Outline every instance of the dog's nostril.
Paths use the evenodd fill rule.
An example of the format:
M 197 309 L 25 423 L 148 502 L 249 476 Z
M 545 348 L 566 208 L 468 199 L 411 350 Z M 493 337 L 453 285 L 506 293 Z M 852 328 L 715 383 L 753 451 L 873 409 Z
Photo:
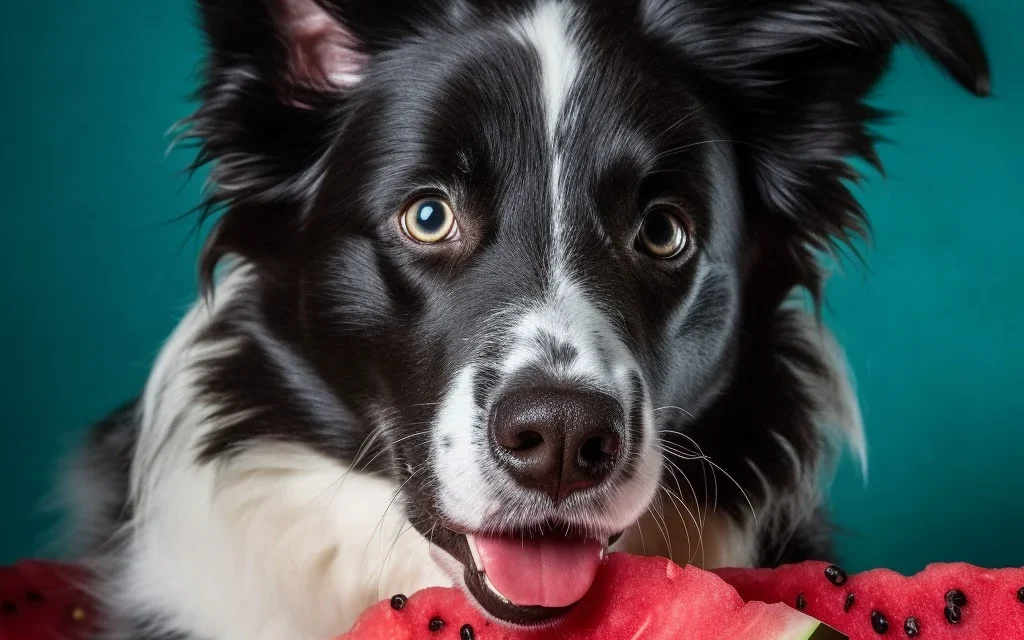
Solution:
M 526 452 L 536 448 L 543 444 L 544 440 L 543 436 L 538 432 L 531 430 L 526 430 L 517 434 L 513 446 L 507 448 L 514 452 Z
M 617 455 L 620 445 L 619 437 L 614 434 L 607 434 L 592 437 L 584 441 L 579 450 L 579 455 L 580 463 L 587 467 L 593 467 L 607 462 L 611 460 Z

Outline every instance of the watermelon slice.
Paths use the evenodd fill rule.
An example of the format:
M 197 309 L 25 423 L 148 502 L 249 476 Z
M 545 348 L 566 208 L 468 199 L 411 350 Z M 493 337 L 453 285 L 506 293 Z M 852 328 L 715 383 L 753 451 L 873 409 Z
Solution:
M 35 561 L 24 561 L 12 566 L 0 568 L 0 640 L 72 640 L 88 638 L 93 630 L 93 612 L 82 586 L 85 582 L 86 574 L 78 567 L 54 563 Z
M 788 604 L 826 623 L 848 635 L 851 640 L 874 640 L 880 637 L 915 638 L 922 640 L 954 640 L 1024 639 L 1024 569 L 988 570 L 965 564 L 935 564 L 913 577 L 906 577 L 890 570 L 880 569 L 849 576 L 838 567 L 824 563 L 809 562 L 771 570 L 720 570 L 715 572 L 736 588 L 743 599 Z
M 844 636 L 807 616 L 781 604 L 744 603 L 736 591 L 715 575 L 692 567 L 682 568 L 664 559 L 612 554 L 599 570 L 594 583 L 582 600 L 560 619 L 539 627 L 510 627 L 484 617 L 459 589 L 431 587 L 408 598 L 398 595 L 369 609 L 341 640 L 492 640 L 541 639 L 578 640 L 634 640 L 639 639 L 706 640 L 724 638 L 735 640 L 840 640 Z

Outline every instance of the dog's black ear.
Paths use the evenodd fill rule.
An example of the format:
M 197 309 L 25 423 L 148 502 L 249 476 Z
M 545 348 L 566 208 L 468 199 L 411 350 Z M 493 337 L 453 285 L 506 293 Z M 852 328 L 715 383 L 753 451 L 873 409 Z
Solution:
M 880 165 L 870 125 L 885 115 L 863 102 L 885 72 L 894 48 L 904 42 L 922 49 L 968 90 L 981 97 L 990 93 L 989 66 L 978 33 L 966 13 L 946 0 L 675 0 L 672 11 L 651 12 L 653 23 L 719 91 L 719 105 L 729 116 L 730 133 L 739 140 L 738 150 L 745 165 L 750 191 L 748 205 L 762 210 L 759 223 L 767 226 L 772 246 L 764 249 L 779 266 L 788 262 L 794 278 L 815 292 L 820 284 L 814 253 L 866 233 L 868 225 L 863 212 L 847 185 L 861 177 L 848 161 L 857 156 L 876 166 Z
M 296 222 L 295 211 L 317 181 L 318 161 L 324 154 L 348 93 L 359 84 L 370 58 L 361 39 L 343 22 L 341 8 L 334 2 L 318 0 L 199 0 L 198 7 L 208 46 L 203 83 L 198 93 L 199 107 L 185 122 L 182 137 L 195 142 L 199 150 L 193 167 L 212 166 L 203 218 L 223 208 L 225 212 L 208 239 L 200 268 L 204 283 L 208 285 L 217 262 L 224 254 L 237 253 L 256 258 L 277 250 L 274 244 L 289 236 Z
M 200 264 L 201 283 L 208 289 L 217 263 L 226 254 L 237 254 L 270 269 L 282 260 L 301 225 L 302 215 L 323 175 L 325 154 L 340 134 L 353 104 L 352 96 L 363 85 L 374 57 L 417 31 L 417 26 L 433 21 L 452 20 L 452 15 L 440 10 L 438 0 L 196 0 L 207 42 L 207 55 L 197 111 L 184 122 L 182 137 L 195 143 L 199 149 L 193 168 L 211 165 L 209 187 L 199 223 L 220 210 L 224 212 L 206 242 Z
M 986 55 L 973 23 L 961 9 L 947 0 L 778 0 L 765 2 L 746 3 L 743 13 L 728 13 L 724 19 L 736 30 L 730 46 L 750 55 L 753 62 L 782 59 L 793 60 L 788 56 L 803 56 L 803 64 L 813 64 L 820 54 L 844 54 L 844 60 L 851 67 L 861 67 L 869 78 L 877 79 L 885 70 L 885 63 L 894 46 L 903 43 L 914 45 L 926 52 L 966 89 L 982 97 L 990 93 L 990 79 Z M 864 86 L 852 86 L 851 90 L 864 90 Z M 818 63 L 831 61 L 819 58 Z

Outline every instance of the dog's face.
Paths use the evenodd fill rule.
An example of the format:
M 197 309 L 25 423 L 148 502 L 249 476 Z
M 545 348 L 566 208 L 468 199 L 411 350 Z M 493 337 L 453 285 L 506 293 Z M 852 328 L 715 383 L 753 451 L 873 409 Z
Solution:
M 660 59 L 663 54 L 635 31 L 616 31 L 612 16 L 592 16 L 563 5 L 551 4 L 486 20 L 464 33 L 430 32 L 391 53 L 361 83 L 346 125 L 349 131 L 326 156 L 322 187 L 309 209 L 301 298 L 314 356 L 346 401 L 379 430 L 389 470 L 404 485 L 412 520 L 462 561 L 473 564 L 463 533 L 486 555 L 496 537 L 549 536 L 588 545 L 594 567 L 608 539 L 635 521 L 651 502 L 663 471 L 654 408 L 673 404 L 694 410 L 723 373 L 738 310 L 742 224 L 735 163 L 706 107 Z M 540 594 L 512 581 L 497 587 L 508 600 L 549 608 L 567 606 L 583 595 L 577 589 Z M 531 560 L 497 551 L 490 563 Z M 530 580 L 557 580 L 540 572 Z
M 805 14 L 754 8 L 710 9 L 730 2 L 493 2 L 355 3 L 276 0 L 249 12 L 225 0 L 204 1 L 214 57 L 196 132 L 218 164 L 214 177 L 230 210 L 211 240 L 210 263 L 224 253 L 239 253 L 261 268 L 274 288 L 276 318 L 357 424 L 310 424 L 288 435 L 346 462 L 394 477 L 413 525 L 431 539 L 485 609 L 506 620 L 533 621 L 554 615 L 584 595 L 608 542 L 645 512 L 674 463 L 665 460 L 664 433 L 683 430 L 723 393 L 733 373 L 743 327 L 753 313 L 773 311 L 789 289 L 817 284 L 809 250 L 858 227 L 860 217 L 842 185 L 844 154 L 870 152 L 859 99 L 874 81 L 896 35 L 882 35 L 864 46 L 863 61 L 849 62 L 840 23 L 811 25 L 835 39 L 810 46 L 822 33 L 780 35 L 773 25 L 836 13 L 856 33 L 857 6 L 884 24 L 900 18 L 868 3 L 796 2 Z M 839 75 L 848 86 L 817 88 L 812 81 Z M 943 2 L 914 3 L 957 17 Z M 797 80 L 775 66 L 787 55 Z M 961 77 L 981 77 L 983 61 L 967 71 Z M 804 82 L 815 90 L 793 103 Z M 975 52 L 949 54 L 962 62 Z

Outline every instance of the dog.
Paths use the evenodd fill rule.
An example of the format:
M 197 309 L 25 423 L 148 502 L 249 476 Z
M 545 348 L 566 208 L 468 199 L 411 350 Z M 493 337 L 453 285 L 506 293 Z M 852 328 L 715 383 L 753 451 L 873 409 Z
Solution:
M 900 42 L 915 44 L 978 97 L 991 92 L 985 49 L 967 15 L 946 0 L 199 0 L 209 51 L 197 108 L 180 130 L 212 172 L 202 219 L 218 216 L 198 261 L 202 293 L 161 350 L 142 394 L 92 430 L 68 478 L 76 541 L 96 576 L 104 640 L 322 640 L 347 630 L 362 609 L 385 596 L 440 584 L 458 584 L 490 617 L 530 626 L 555 619 L 582 597 L 609 549 L 660 555 L 705 566 L 761 566 L 832 556 L 823 486 L 843 449 L 867 464 L 861 415 L 842 354 L 817 313 L 831 256 L 867 230 L 867 220 L 847 185 L 859 177 L 851 157 L 879 166 L 871 125 L 885 115 L 864 103 Z

